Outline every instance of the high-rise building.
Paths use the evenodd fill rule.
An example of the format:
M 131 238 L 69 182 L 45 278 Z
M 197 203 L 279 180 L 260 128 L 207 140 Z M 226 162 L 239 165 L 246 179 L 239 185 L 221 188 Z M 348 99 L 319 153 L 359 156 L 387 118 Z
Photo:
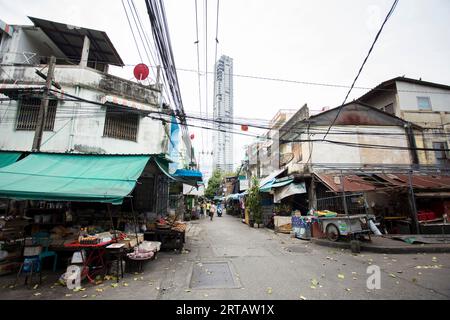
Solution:
M 233 59 L 224 55 L 216 62 L 215 69 L 214 96 L 214 106 L 213 115 L 215 120 L 214 125 L 214 137 L 213 141 L 214 145 L 213 168 L 226 172 L 233 172 L 233 136 L 231 132 L 233 127 L 231 123 L 233 122 Z

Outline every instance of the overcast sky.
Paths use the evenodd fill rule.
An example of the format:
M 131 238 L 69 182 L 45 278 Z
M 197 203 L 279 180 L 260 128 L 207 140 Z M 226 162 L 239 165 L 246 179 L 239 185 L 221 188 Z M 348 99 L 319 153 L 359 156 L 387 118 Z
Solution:
M 259 0 L 221 0 L 219 9 L 218 56 L 225 54 L 234 58 L 234 74 L 249 75 L 321 83 L 347 85 L 351 84 L 381 24 L 393 1 L 389 0 L 316 0 L 312 1 L 288 0 L 273 1 Z M 386 25 L 356 85 L 364 87 L 372 87 L 390 78 L 404 75 L 408 77 L 450 85 L 450 0 L 400 0 L 394 13 Z M 131 65 L 141 62 L 120 0 L 22 0 L 16 1 L 0 0 L 0 19 L 10 24 L 31 24 L 26 15 L 106 31 L 125 63 Z M 307 103 L 311 110 L 319 110 L 323 107 L 337 107 L 343 100 L 348 89 L 240 78 L 234 78 L 234 111 L 236 118 L 271 119 L 280 108 L 298 108 Z M 175 59 L 178 68 L 197 69 L 195 9 L 195 0 L 166 0 L 165 5 Z M 186 112 L 200 113 L 197 74 L 179 70 L 178 75 Z M 208 71 L 212 71 L 214 65 L 217 0 L 208 0 Z M 198 0 L 200 53 L 201 71 L 205 70 L 204 0 Z M 234 160 L 237 166 L 243 156 L 243 147 L 252 140 L 246 137 L 235 135 L 235 151 Z M 211 142 L 205 144 L 207 131 L 191 129 L 195 133 L 194 144 L 198 152 L 202 150 L 202 134 L 204 143 L 204 151 L 212 151 Z M 151 30 L 144 0 L 134 0 L 149 34 Z M 132 65 L 121 69 L 113 68 L 112 72 L 128 79 L 132 78 Z M 212 114 L 213 76 L 209 74 L 209 112 Z M 205 113 L 205 77 L 202 76 L 202 106 Z M 365 91 L 355 89 L 349 99 L 362 95 Z M 253 128 L 249 133 L 258 133 Z

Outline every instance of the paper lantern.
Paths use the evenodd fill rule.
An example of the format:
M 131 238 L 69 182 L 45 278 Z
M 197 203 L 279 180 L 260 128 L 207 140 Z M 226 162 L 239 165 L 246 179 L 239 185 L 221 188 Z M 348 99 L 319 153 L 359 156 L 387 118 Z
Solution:
M 133 72 L 136 79 L 140 81 L 144 80 L 148 77 L 149 73 L 149 70 L 148 66 L 142 63 L 137 65 L 136 65 Z
M 248 131 L 248 125 L 241 125 L 241 130 L 244 131 Z

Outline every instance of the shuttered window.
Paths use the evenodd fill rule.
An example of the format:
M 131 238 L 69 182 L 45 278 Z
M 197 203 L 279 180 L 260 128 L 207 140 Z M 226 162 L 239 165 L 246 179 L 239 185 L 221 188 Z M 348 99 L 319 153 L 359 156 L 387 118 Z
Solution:
M 129 112 L 124 111 L 118 108 L 111 107 L 107 107 L 106 115 L 105 120 L 104 131 L 103 136 L 113 138 L 124 140 L 137 141 L 137 137 L 139 124 L 139 115 L 135 113 Z
M 41 98 L 22 98 L 19 103 L 16 122 L 16 130 L 28 130 L 32 131 L 36 130 L 41 102 Z M 49 100 L 49 101 L 44 128 L 44 131 L 53 131 L 54 127 L 56 111 L 57 104 L 57 100 Z

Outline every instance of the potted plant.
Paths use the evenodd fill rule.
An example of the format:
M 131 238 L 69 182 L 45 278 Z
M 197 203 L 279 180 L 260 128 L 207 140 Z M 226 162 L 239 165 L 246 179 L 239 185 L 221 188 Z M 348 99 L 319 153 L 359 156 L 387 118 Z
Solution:
M 249 210 L 250 214 L 249 225 L 258 227 L 262 226 L 262 216 L 261 199 L 259 189 L 259 184 L 257 179 L 254 176 L 252 180 L 252 185 L 250 189 L 246 198 L 246 206 Z

